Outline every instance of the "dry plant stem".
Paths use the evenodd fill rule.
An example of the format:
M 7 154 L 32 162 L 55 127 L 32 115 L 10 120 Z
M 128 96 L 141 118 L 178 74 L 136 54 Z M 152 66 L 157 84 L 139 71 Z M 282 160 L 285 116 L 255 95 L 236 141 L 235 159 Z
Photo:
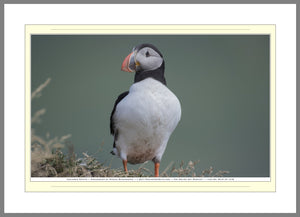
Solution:
M 44 83 L 39 86 L 36 90 L 31 93 L 31 100 L 35 98 L 37 98 L 41 96 L 41 93 L 44 88 L 50 83 L 51 79 L 52 78 L 48 78 Z
M 171 167 L 174 163 L 172 160 L 169 164 L 161 174 L 161 176 L 167 176 L 167 172 Z

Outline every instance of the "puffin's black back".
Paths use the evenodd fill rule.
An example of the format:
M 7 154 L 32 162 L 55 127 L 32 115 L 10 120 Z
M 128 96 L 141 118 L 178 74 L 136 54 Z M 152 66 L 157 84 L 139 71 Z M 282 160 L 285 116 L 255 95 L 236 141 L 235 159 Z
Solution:
M 127 92 L 124 92 L 118 96 L 117 100 L 115 102 L 113 109 L 111 113 L 110 120 L 110 131 L 113 136 L 115 133 L 115 126 L 113 118 L 113 116 L 115 112 L 117 104 L 125 97 L 128 95 L 129 91 L 125 91 Z

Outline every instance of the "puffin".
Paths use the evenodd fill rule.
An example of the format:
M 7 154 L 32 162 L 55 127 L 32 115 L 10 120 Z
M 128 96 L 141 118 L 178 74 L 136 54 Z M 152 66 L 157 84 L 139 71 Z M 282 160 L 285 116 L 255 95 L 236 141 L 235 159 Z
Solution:
M 154 45 L 148 43 L 144 43 L 134 47 L 132 51 L 124 60 L 121 66 L 121 70 L 127 72 L 134 73 L 134 81 L 129 90 L 120 94 L 117 98 L 113 107 L 110 118 L 110 131 L 114 138 L 112 154 L 117 156 L 122 159 L 124 171 L 128 173 L 127 163 L 134 164 L 139 164 L 150 160 L 154 162 L 154 176 L 159 177 L 159 168 L 161 160 L 166 148 L 169 138 L 181 119 L 181 106 L 180 102 L 176 96 L 166 85 L 166 80 L 164 75 L 165 67 L 165 62 L 161 53 Z

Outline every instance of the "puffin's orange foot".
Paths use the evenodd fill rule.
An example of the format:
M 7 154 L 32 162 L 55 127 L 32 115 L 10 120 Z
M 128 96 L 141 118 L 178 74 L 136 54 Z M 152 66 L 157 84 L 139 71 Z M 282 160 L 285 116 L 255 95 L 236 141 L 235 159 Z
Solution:
M 127 172 L 128 172 L 127 165 L 127 160 L 123 160 L 124 171 Z
M 159 169 L 160 163 L 156 162 L 158 163 L 155 163 L 155 177 L 159 177 Z

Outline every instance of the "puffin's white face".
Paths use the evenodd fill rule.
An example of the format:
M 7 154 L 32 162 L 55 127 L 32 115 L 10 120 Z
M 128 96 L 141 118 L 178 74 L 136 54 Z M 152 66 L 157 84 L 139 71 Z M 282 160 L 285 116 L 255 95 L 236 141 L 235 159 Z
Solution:
M 151 48 L 147 47 L 144 47 L 136 53 L 135 58 L 136 65 L 138 66 L 137 69 L 140 67 L 143 70 L 152 70 L 156 69 L 160 67 L 163 61 L 163 60 L 159 54 Z
M 138 50 L 134 49 L 134 51 L 127 56 L 123 62 L 122 66 L 122 70 L 124 71 L 131 72 L 143 71 L 154 70 L 158 68 L 162 65 L 163 61 L 163 58 L 153 49 L 149 47 L 143 47 L 142 49 Z

